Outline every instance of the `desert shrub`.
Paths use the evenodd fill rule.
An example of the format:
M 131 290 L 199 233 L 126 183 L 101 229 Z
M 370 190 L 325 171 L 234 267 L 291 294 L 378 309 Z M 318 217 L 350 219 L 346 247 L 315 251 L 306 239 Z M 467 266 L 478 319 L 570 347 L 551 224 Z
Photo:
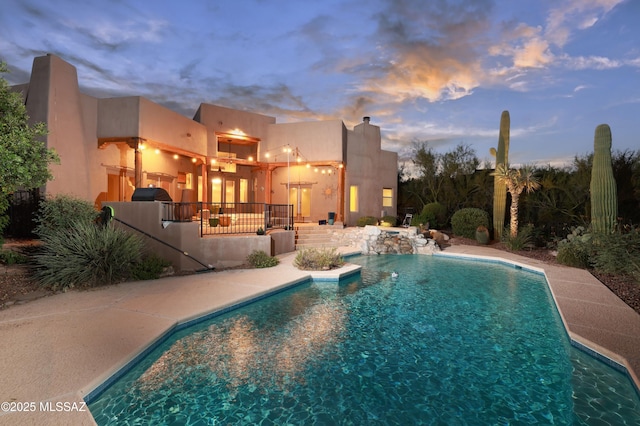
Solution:
M 591 244 L 587 241 L 580 240 L 576 239 L 571 241 L 565 240 L 562 241 L 558 244 L 557 261 L 564 265 L 586 269 L 590 266 L 589 258 Z
M 28 257 L 20 253 L 10 250 L 6 250 L 2 249 L 0 252 L 0 263 L 7 265 L 20 264 L 24 264 L 28 262 Z
M 378 219 L 372 216 L 364 216 L 357 219 L 357 226 L 360 227 L 364 227 L 367 225 L 377 225 L 378 223 Z
M 506 247 L 510 250 L 516 251 L 526 249 L 531 249 L 535 247 L 534 227 L 530 223 L 518 230 L 517 236 L 511 236 L 510 231 L 508 227 L 503 231 L 502 236 L 502 240 Z
M 486 211 L 476 208 L 464 208 L 454 213 L 451 219 L 452 230 L 455 235 L 462 237 L 473 239 L 475 238 L 475 231 L 480 225 L 489 228 L 489 216 Z
M 421 215 L 427 215 L 430 219 L 429 218 L 430 227 L 436 229 L 440 229 L 446 225 L 446 218 L 447 212 L 445 206 L 437 202 L 433 202 L 425 205 L 422 210 Z
M 152 253 L 151 255 L 145 256 L 139 262 L 134 264 L 131 268 L 131 278 L 134 280 L 147 280 L 158 279 L 166 267 L 172 266 L 170 262 Z
M 411 226 L 421 227 L 428 228 L 434 227 L 435 217 L 431 212 L 422 212 L 417 215 L 413 215 L 411 222 Z
M 381 220 L 381 225 L 383 225 L 395 227 L 397 224 L 397 217 L 388 215 L 385 215 Z
M 95 221 L 99 214 L 91 203 L 68 195 L 60 195 L 44 200 L 41 204 L 37 216 L 34 220 L 37 224 L 34 231 L 37 236 L 42 237 L 54 231 L 71 229 L 75 224 L 82 223 L 91 223 Z
M 294 266 L 302 270 L 329 270 L 338 268 L 344 265 L 344 258 L 339 254 L 335 248 L 325 248 L 321 249 L 315 248 L 305 249 L 298 252 L 294 261 Z
M 626 275 L 632 276 L 638 282 L 640 282 L 640 229 L 633 229 L 629 233 L 618 233 L 607 235 L 597 235 L 592 238 L 592 261 L 594 269 L 598 272 L 607 274 Z
M 57 290 L 65 290 L 75 287 L 88 287 L 111 284 L 122 281 L 128 277 L 134 264 L 139 262 L 142 249 L 142 239 L 121 229 L 110 226 L 97 226 L 92 223 L 79 222 L 68 229 L 63 229 L 45 232 L 42 236 L 43 247 L 34 255 L 35 267 L 35 276 L 41 285 Z
M 247 261 L 249 265 L 255 268 L 264 268 L 271 267 L 275 266 L 279 264 L 279 259 L 275 257 L 270 256 L 265 252 L 261 250 L 255 250 L 247 256 Z

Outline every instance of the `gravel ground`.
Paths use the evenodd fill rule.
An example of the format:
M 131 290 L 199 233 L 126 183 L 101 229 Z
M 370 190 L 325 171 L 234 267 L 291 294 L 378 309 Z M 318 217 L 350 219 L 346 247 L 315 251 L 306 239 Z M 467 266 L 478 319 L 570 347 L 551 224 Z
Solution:
M 0 309 L 16 304 L 25 303 L 31 300 L 49 295 L 54 293 L 42 289 L 31 277 L 26 266 L 22 265 L 0 265 Z M 622 300 L 640 314 L 640 286 L 631 279 L 626 277 L 598 274 L 592 274 L 604 284 Z M 557 263 L 554 255 L 548 250 L 537 249 L 517 251 L 517 254 L 552 264 Z M 31 241 L 23 241 L 7 240 L 3 248 L 15 250 L 27 254 L 32 250 L 35 244 Z M 457 244 L 478 245 L 475 240 L 460 238 L 456 237 L 449 240 L 448 244 L 453 245 Z M 508 250 L 500 243 L 494 243 L 491 247 L 502 250 Z

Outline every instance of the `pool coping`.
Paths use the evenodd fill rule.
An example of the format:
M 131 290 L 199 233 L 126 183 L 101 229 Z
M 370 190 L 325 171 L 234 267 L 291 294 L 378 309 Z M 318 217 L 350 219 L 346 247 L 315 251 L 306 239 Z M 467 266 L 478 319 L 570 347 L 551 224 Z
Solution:
M 313 279 L 335 281 L 360 270 L 358 265 L 350 265 L 337 270 L 318 272 L 302 271 L 292 267 L 295 252 L 280 257 L 281 264 L 273 268 L 246 270 L 233 270 L 117 285 L 90 291 L 64 293 L 0 311 L 0 336 L 10 344 L 3 347 L 0 359 L 0 377 L 4 378 L 0 391 L 0 401 L 45 403 L 44 408 L 28 412 L 0 413 L 0 424 L 96 424 L 89 411 L 46 411 L 48 407 L 64 402 L 84 403 L 88 396 L 96 395 L 101 386 L 177 329 L 190 323 L 272 294 Z M 555 302 L 570 339 L 578 347 L 624 367 L 637 389 L 640 363 L 640 316 L 586 271 L 544 263 L 487 247 L 463 246 L 449 246 L 436 256 L 463 257 L 507 263 L 544 273 Z M 338 249 L 345 255 L 361 253 L 351 247 Z

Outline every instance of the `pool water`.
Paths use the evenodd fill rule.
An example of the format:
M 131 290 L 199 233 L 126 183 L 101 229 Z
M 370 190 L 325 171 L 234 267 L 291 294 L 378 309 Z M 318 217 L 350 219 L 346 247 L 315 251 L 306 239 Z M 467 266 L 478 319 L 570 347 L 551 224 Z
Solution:
M 542 275 L 505 265 L 418 255 L 355 256 L 348 261 L 363 265 L 362 273 L 338 282 L 314 282 L 301 285 L 173 334 L 88 406 L 99 425 L 152 424 L 218 425 L 223 424 L 297 425 L 302 424 L 382 424 L 546 424 L 640 424 L 640 401 L 628 377 L 571 346 Z

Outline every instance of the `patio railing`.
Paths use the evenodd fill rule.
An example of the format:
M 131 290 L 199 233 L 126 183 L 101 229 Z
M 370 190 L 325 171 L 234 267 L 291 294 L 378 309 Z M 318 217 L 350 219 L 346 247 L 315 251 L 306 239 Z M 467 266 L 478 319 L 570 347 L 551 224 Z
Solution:
M 201 235 L 234 234 L 255 234 L 260 227 L 264 230 L 280 228 L 287 229 L 293 226 L 293 205 L 257 203 L 211 203 L 195 202 L 189 203 L 163 202 L 163 221 L 176 222 L 183 222 L 200 221 Z

